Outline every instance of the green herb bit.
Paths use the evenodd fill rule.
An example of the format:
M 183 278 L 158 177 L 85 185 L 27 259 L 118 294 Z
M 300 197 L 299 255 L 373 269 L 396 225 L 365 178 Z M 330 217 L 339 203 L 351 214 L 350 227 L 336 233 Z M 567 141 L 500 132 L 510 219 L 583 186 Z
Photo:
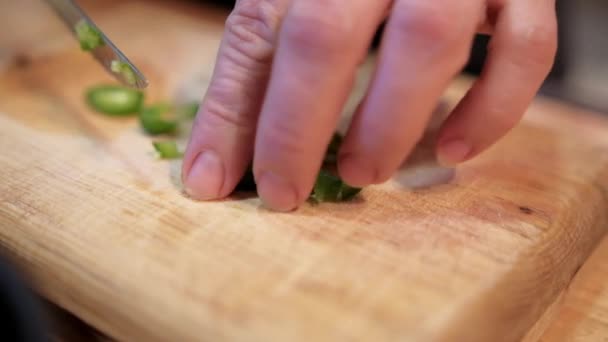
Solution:
M 98 47 L 105 45 L 105 43 L 100 32 L 96 28 L 89 24 L 84 20 L 80 20 L 75 26 L 75 32 L 80 43 L 81 49 L 85 51 L 89 51 L 93 50 Z
M 183 153 L 179 151 L 176 141 L 157 141 L 152 143 L 158 155 L 160 159 L 177 159 L 182 157 Z
M 136 85 L 137 79 L 135 72 L 130 65 L 126 62 L 121 61 L 117 60 L 112 60 L 110 67 L 111 71 L 117 74 L 120 74 L 129 85 Z
M 116 85 L 100 85 L 88 89 L 85 95 L 87 102 L 91 108 L 98 112 L 114 116 L 124 116 L 134 114 L 138 112 L 142 106 L 144 99 L 144 94 L 138 90 Z
M 337 202 L 348 201 L 355 197 L 362 190 L 359 188 L 355 188 L 347 185 L 337 176 L 325 170 L 321 170 L 318 176 L 311 195 L 310 200 L 317 203 L 324 202 Z
M 175 117 L 174 109 L 172 105 L 165 103 L 159 103 L 154 105 L 143 108 L 140 112 L 139 119 L 141 125 L 145 132 L 152 135 L 167 134 L 175 133 L 178 127 L 178 123 Z

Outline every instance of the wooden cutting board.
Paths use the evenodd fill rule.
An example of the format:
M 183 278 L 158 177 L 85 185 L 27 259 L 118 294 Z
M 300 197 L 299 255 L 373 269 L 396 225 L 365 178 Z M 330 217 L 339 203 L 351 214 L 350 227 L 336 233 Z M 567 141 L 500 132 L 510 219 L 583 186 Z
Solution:
M 545 342 L 580 342 L 593 341 L 604 342 L 608 341 L 608 238 L 604 238 L 589 259 L 576 275 L 571 284 L 564 292 L 563 299 L 559 301 L 559 310 L 544 333 L 540 341 Z
M 0 178 L 0 242 L 25 269 L 42 295 L 111 336 L 123 341 L 391 341 L 515 341 L 520 339 L 562 292 L 608 228 L 608 121 L 597 115 L 541 98 L 532 105 L 523 123 L 483 156 L 458 168 L 450 183 L 415 191 L 400 188 L 395 181 L 365 189 L 358 202 L 305 207 L 292 214 L 275 214 L 262 209 L 257 199 L 234 199 L 211 203 L 196 203 L 181 195 L 178 164 L 154 160 L 149 138 L 142 134 L 135 119 L 111 119 L 91 112 L 82 101 L 85 87 L 111 80 L 77 45 L 46 9 L 32 0 L 19 3 L 31 10 L 18 11 L 3 3 L 0 15 L 12 36 L 0 36 Z M 109 1 L 101 2 L 83 1 L 99 24 L 151 79 L 148 102 L 171 97 L 185 79 L 210 76 L 225 17 L 222 11 L 169 1 Z M 445 96 L 452 106 L 466 91 L 468 80 L 457 80 Z

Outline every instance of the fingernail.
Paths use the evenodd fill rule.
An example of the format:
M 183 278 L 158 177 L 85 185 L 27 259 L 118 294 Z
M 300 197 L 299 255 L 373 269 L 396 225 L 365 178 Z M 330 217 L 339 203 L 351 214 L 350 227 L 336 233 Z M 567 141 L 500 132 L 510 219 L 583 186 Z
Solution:
M 265 206 L 272 210 L 283 212 L 287 212 L 296 209 L 297 205 L 297 195 L 295 187 L 282 177 L 269 171 L 262 171 L 257 181 L 258 194 Z
M 438 150 L 438 154 L 437 158 L 439 163 L 444 166 L 453 166 L 462 162 L 468 157 L 472 150 L 472 146 L 464 140 L 460 139 L 454 139 L 452 140 L 448 140 L 439 144 Z
M 377 173 L 370 165 L 370 163 L 365 161 L 353 154 L 344 154 L 339 157 L 338 166 L 341 178 L 348 184 L 355 187 L 361 187 L 373 184 L 377 181 Z
M 205 151 L 197 156 L 186 178 L 185 184 L 186 192 L 192 197 L 199 200 L 212 200 L 218 198 L 224 179 L 224 169 L 221 161 L 217 154 L 211 151 Z

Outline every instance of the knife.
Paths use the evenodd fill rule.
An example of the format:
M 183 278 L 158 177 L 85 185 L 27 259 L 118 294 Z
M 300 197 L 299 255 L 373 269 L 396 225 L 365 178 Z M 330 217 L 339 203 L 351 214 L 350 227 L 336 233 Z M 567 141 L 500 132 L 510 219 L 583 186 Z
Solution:
M 94 23 L 78 5 L 72 0 L 47 0 L 46 2 L 51 6 L 76 37 L 78 25 L 84 25 L 96 31 L 103 43 L 94 48 L 90 51 L 93 56 L 104 68 L 109 73 L 116 79 L 125 85 L 141 89 L 147 88 L 148 82 L 143 74 L 110 40 Z

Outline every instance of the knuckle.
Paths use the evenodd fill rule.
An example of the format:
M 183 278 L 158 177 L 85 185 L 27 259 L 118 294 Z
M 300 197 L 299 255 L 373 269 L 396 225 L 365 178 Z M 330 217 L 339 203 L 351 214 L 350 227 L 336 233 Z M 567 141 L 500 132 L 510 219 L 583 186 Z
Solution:
M 264 146 L 268 146 L 272 150 L 271 153 L 275 155 L 284 156 L 299 156 L 304 155 L 306 151 L 305 146 L 307 139 L 303 135 L 301 130 L 296 125 L 286 122 L 289 120 L 276 120 L 270 123 L 263 132 Z
M 229 48 L 237 52 L 255 62 L 267 63 L 271 58 L 274 48 L 277 33 L 281 18 L 281 14 L 279 10 L 271 1 L 259 0 L 241 0 L 227 18 L 225 26 L 226 30 L 225 42 Z
M 246 115 L 240 108 L 226 105 L 228 102 L 215 99 L 209 99 L 205 104 L 202 113 L 200 121 L 211 130 L 220 129 L 228 127 L 234 127 L 242 131 L 252 131 L 254 128 L 254 124 L 255 118 L 250 115 Z
M 448 47 L 454 46 L 452 44 L 460 39 L 461 33 L 454 24 L 455 20 L 453 16 L 446 15 L 446 9 L 437 2 L 430 1 L 424 2 L 412 2 L 402 1 L 395 5 L 394 14 L 391 18 L 393 29 L 397 31 L 399 35 L 412 37 L 441 46 Z
M 351 17 L 344 10 L 339 2 L 335 1 L 330 1 L 320 5 L 320 1 L 300 2 L 300 6 L 294 6 L 294 8 L 285 21 L 284 28 L 284 39 L 288 40 L 299 53 L 312 54 L 316 56 L 320 56 L 336 55 L 345 51 L 343 50 L 352 48 L 352 37 L 354 33 L 354 25 Z

